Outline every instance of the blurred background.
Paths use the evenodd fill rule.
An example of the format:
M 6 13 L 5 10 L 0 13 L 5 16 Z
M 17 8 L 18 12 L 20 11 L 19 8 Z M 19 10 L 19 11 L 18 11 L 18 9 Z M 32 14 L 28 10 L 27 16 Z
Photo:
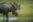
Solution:
M 1 3 L 5 2 L 9 4 L 10 3 L 15 2 L 19 4 L 20 4 L 20 10 L 15 10 L 18 12 L 18 16 L 16 16 L 12 15 L 12 12 L 9 12 L 8 15 L 10 17 L 17 17 L 19 19 L 15 20 L 11 20 L 8 22 L 33 22 L 33 0 L 0 0 L 0 4 Z M 3 16 L 1 12 L 0 15 L 0 20 L 2 16 Z M 3 22 L 3 20 L 0 21 L 1 22 Z

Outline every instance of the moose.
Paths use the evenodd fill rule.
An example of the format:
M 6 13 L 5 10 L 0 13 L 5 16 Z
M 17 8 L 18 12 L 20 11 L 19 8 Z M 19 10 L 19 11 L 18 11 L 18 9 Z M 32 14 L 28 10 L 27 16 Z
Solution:
M 18 15 L 16 11 L 16 10 L 20 10 L 20 5 L 16 3 L 10 3 L 10 5 L 7 3 L 0 3 L 0 13 L 4 13 L 3 14 L 4 17 L 6 14 L 7 22 L 8 22 L 8 13 L 11 12 L 12 12 L 13 15 L 17 16 Z

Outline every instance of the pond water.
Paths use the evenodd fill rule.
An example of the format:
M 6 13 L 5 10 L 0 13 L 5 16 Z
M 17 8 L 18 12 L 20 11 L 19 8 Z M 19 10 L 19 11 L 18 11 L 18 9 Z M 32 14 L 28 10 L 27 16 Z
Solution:
M 9 17 L 8 20 L 17 20 L 19 18 L 15 17 Z M 3 17 L 0 17 L 0 21 L 3 20 Z M 4 19 L 6 20 L 6 16 Z
M 29 18 L 19 17 L 9 17 L 8 19 L 9 21 L 8 22 L 33 22 L 33 19 Z M 3 22 L 3 18 L 4 17 L 0 17 L 0 21 Z M 4 21 L 6 22 L 5 19 L 6 21 L 6 17 L 4 18 L 5 20 Z

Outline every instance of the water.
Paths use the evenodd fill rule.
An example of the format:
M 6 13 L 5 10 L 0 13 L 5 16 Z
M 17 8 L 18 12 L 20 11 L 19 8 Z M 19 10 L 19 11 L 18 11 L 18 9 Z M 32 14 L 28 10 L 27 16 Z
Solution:
M 18 18 L 16 17 L 9 17 L 8 20 L 18 20 Z M 0 21 L 3 20 L 3 17 L 0 17 Z M 6 18 L 5 19 L 6 21 Z
M 9 17 L 8 20 L 17 20 L 19 18 L 15 17 Z
M 29 19 L 22 17 L 9 17 L 8 19 L 9 21 L 8 22 L 33 22 L 33 19 L 27 18 Z M 3 18 L 4 17 L 0 17 L 0 21 L 2 21 L 3 22 Z M 6 17 L 5 19 L 4 21 L 7 22 L 5 21 L 6 19 Z

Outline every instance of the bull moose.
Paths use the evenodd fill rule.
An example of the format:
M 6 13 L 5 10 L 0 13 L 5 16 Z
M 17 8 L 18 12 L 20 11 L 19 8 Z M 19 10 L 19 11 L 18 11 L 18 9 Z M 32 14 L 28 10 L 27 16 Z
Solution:
M 11 12 L 12 12 L 12 15 L 13 13 L 16 17 L 18 15 L 16 11 L 17 10 L 21 9 L 20 8 L 20 7 L 21 6 L 16 3 L 10 3 L 10 5 L 7 3 L 0 3 L 0 13 L 3 13 L 3 16 L 6 15 L 7 21 L 8 22 L 8 13 Z

